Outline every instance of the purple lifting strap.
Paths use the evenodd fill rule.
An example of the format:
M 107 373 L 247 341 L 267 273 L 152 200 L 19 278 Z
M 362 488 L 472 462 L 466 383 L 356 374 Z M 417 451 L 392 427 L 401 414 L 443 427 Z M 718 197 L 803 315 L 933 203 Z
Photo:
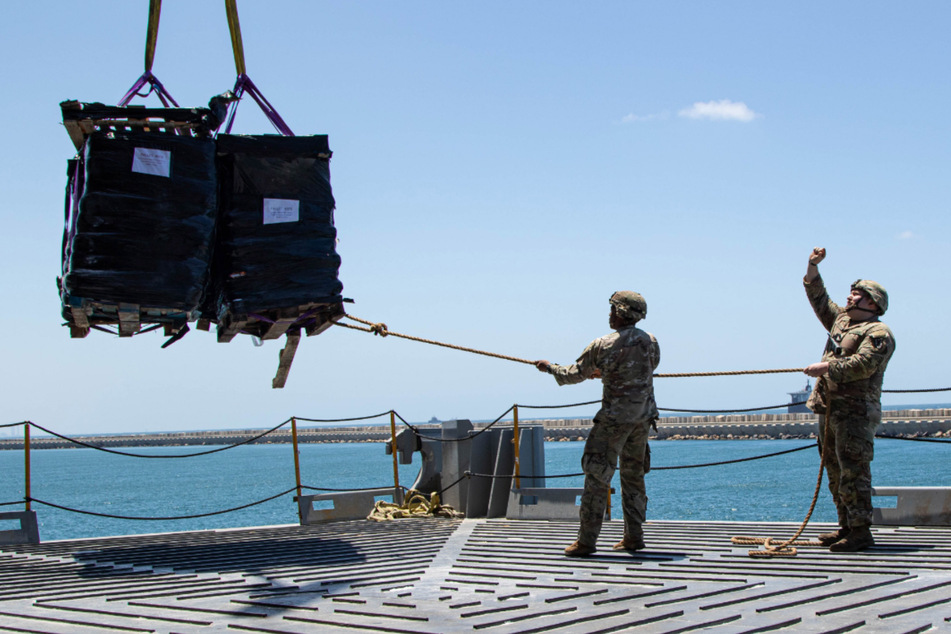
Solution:
M 148 69 L 142 76 L 140 76 L 133 86 L 119 102 L 118 106 L 126 106 L 135 95 L 146 97 L 154 91 L 165 107 L 179 107 L 179 104 L 175 101 L 162 84 Z M 149 87 L 149 91 L 143 94 L 137 92 L 148 83 Z
M 236 98 L 233 104 L 230 112 L 225 130 L 226 135 L 230 133 L 233 123 L 238 104 L 244 92 L 247 91 L 258 105 L 268 119 L 279 133 L 285 136 L 295 136 L 274 108 L 257 88 L 251 80 L 246 74 L 240 74 L 237 79 L 233 92 Z

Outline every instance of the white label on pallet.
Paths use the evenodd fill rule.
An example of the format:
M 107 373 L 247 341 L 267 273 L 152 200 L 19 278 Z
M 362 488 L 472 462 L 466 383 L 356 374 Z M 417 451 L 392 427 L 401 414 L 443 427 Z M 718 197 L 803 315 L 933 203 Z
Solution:
M 299 200 L 265 198 L 263 202 L 263 224 L 270 224 L 290 222 L 297 222 L 299 219 Z
M 134 172 L 159 176 L 164 177 L 170 177 L 170 170 L 171 152 L 166 150 L 136 147 L 134 151 L 132 170 Z

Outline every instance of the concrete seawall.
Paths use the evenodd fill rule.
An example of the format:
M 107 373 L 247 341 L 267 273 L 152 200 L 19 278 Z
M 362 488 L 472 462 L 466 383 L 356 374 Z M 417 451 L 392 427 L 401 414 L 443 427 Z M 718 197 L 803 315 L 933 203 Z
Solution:
M 818 417 L 812 414 L 732 414 L 730 415 L 668 417 L 659 420 L 656 433 L 651 436 L 657 439 L 766 439 L 815 438 L 818 428 Z M 881 435 L 911 437 L 951 437 L 951 409 L 887 411 L 883 413 L 883 420 L 876 433 Z M 548 439 L 557 441 L 583 439 L 591 425 L 590 419 L 543 420 Z
M 816 437 L 817 417 L 811 414 L 735 414 L 733 415 L 669 417 L 659 420 L 656 439 L 775 439 Z M 265 430 L 237 430 L 77 436 L 72 439 L 96 447 L 112 448 L 154 446 L 217 446 L 244 443 Z M 951 437 L 951 409 L 886 411 L 877 434 L 910 437 Z M 298 427 L 298 443 L 319 443 L 385 442 L 390 439 L 390 427 L 386 425 L 321 428 Z M 543 424 L 547 441 L 573 441 L 586 439 L 592 424 L 591 419 L 550 419 L 546 420 L 522 420 L 526 424 Z M 30 449 L 74 448 L 83 446 L 70 441 L 54 437 L 33 435 Z M 283 444 L 292 442 L 291 430 L 287 426 L 251 442 L 255 444 Z M 23 437 L 0 439 L 0 450 L 23 450 Z M 438 425 L 425 424 L 414 427 L 437 437 L 440 433 Z M 477 429 L 487 425 L 475 423 Z M 501 424 L 512 425 L 510 420 Z

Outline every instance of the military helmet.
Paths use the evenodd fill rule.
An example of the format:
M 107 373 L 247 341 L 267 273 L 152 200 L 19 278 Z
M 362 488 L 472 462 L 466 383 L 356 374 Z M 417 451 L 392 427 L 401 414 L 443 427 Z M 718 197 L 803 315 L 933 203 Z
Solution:
M 638 293 L 630 291 L 617 291 L 611 297 L 609 301 L 615 309 L 618 316 L 628 321 L 639 321 L 645 318 L 647 313 L 647 306 L 646 301 L 642 295 Z
M 860 290 L 867 293 L 878 309 L 878 314 L 883 315 L 886 311 L 888 307 L 888 296 L 886 290 L 877 282 L 870 280 L 858 279 L 851 286 L 851 290 Z

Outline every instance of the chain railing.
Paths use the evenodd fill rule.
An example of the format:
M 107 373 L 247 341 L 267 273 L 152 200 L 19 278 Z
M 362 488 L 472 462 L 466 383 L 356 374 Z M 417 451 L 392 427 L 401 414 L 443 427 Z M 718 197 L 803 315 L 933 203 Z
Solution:
M 340 492 L 356 492 L 390 487 L 365 487 L 346 489 L 324 488 L 304 485 L 301 479 L 297 422 L 322 423 L 341 423 L 365 421 L 389 416 L 390 437 L 389 441 L 393 458 L 393 491 L 406 490 L 399 482 L 396 419 L 419 439 L 444 443 L 470 441 L 502 422 L 511 412 L 514 437 L 514 473 L 510 475 L 483 474 L 467 471 L 457 480 L 436 492 L 441 495 L 469 477 L 485 478 L 514 477 L 517 488 L 521 478 L 547 479 L 581 477 L 582 473 L 547 475 L 525 475 L 521 473 L 519 457 L 519 409 L 561 409 L 599 404 L 600 400 L 586 402 L 555 405 L 512 405 L 495 419 L 463 438 L 444 438 L 427 435 L 394 410 L 366 416 L 325 419 L 294 416 L 270 428 L 228 445 L 204 451 L 178 454 L 145 454 L 120 451 L 61 434 L 31 421 L 5 424 L 0 424 L 0 428 L 24 427 L 24 495 L 22 500 L 0 502 L 0 506 L 25 504 L 25 510 L 30 511 L 32 502 L 65 511 L 107 518 L 127 520 L 173 520 L 202 518 L 242 510 L 294 493 L 299 499 L 305 490 Z M 295 487 L 259 500 L 231 508 L 189 515 L 169 517 L 137 517 L 77 509 L 33 497 L 31 491 L 31 428 L 35 429 L 77 446 L 116 455 L 146 459 L 175 459 L 200 457 L 233 449 L 256 442 L 290 425 L 294 457 Z M 696 464 L 651 467 L 657 471 L 712 467 L 766 459 L 804 450 L 817 445 L 814 443 L 793 449 L 734 459 Z M 776 405 L 725 410 L 657 408 L 661 411 L 700 414 L 716 414 L 764 411 L 802 404 L 797 402 Z M 951 440 L 921 437 L 903 437 L 890 434 L 876 434 L 877 438 L 884 438 L 949 444 Z M 934 389 L 882 390 L 891 393 L 918 393 L 951 391 L 951 387 Z

